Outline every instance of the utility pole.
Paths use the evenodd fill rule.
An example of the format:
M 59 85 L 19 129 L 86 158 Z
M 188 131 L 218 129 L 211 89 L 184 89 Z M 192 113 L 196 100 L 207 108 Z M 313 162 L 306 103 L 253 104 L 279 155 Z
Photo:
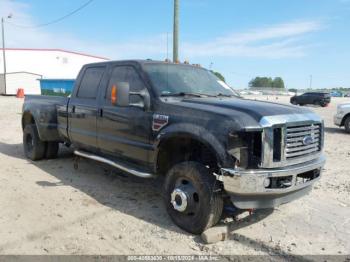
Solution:
M 4 27 L 4 19 L 2 16 L 1 20 L 2 36 L 2 43 L 3 59 L 3 68 L 4 72 L 3 70 L 4 87 L 4 95 L 6 95 L 6 63 L 5 46 L 5 38 L 4 34 L 5 36 Z
M 5 20 L 3 16 L 1 19 L 2 38 L 2 42 L 3 60 L 3 66 L 4 72 L 3 70 L 4 87 L 4 95 L 6 95 L 6 72 L 7 74 L 6 67 L 6 58 L 5 41 L 5 35 L 4 24 Z M 6 17 L 9 19 L 12 18 L 12 14 L 10 14 Z
M 313 76 L 311 74 L 310 77 L 310 85 L 309 86 L 311 90 L 312 88 Z
M 176 63 L 179 61 L 179 0 L 174 0 L 174 19 L 173 38 L 173 62 Z

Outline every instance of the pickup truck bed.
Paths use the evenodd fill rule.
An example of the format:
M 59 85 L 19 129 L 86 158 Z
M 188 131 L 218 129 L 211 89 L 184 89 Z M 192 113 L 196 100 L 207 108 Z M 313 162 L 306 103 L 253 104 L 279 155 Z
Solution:
M 52 141 L 63 142 L 68 139 L 67 132 L 67 107 L 69 98 L 57 96 L 26 95 L 25 98 L 25 102 L 23 106 L 22 128 L 24 128 L 27 124 L 35 122 L 40 138 L 44 141 Z

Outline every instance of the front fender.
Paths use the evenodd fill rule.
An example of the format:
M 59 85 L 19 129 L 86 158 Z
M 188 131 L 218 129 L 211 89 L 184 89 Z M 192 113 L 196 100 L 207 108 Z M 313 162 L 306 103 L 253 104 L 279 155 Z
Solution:
M 204 128 L 193 124 L 187 123 L 181 123 L 177 124 L 174 124 L 160 131 L 156 138 L 154 143 L 155 151 L 154 158 L 152 162 L 157 164 L 157 159 L 161 143 L 166 140 L 172 137 L 189 137 L 200 142 L 205 145 L 212 150 L 213 153 L 215 153 L 219 166 L 228 166 L 230 158 L 225 149 L 224 145 L 222 141 L 220 142 L 214 135 Z

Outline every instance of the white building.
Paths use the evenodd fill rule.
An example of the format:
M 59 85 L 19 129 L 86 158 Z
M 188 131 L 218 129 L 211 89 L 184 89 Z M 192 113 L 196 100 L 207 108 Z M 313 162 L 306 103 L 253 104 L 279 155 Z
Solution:
M 84 64 L 105 61 L 109 59 L 101 57 L 74 52 L 58 49 L 35 49 L 13 48 L 7 48 L 6 50 L 6 93 L 3 76 L 3 62 L 2 49 L 0 49 L 0 94 L 15 95 L 19 88 L 23 88 L 25 94 L 40 94 L 40 84 L 38 79 L 43 78 L 66 79 L 75 79 L 79 71 Z

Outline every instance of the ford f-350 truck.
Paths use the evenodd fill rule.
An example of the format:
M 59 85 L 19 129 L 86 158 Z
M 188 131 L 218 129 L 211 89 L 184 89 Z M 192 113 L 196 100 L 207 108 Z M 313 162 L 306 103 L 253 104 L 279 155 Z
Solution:
M 115 61 L 85 65 L 79 74 L 70 98 L 46 96 L 26 96 L 22 116 L 24 154 L 33 161 L 57 157 L 59 143 L 73 146 L 75 155 L 105 163 L 136 176 L 147 178 L 164 176 L 163 196 L 167 211 L 174 222 L 185 231 L 198 234 L 220 221 L 224 204 L 231 203 L 235 208 L 244 210 L 251 209 L 271 208 L 293 200 L 308 193 L 319 178 L 325 161 L 323 154 L 324 126 L 321 118 L 308 109 L 287 105 L 243 99 L 237 96 L 233 90 L 207 70 L 196 66 L 165 62 L 132 60 L 128 61 Z

